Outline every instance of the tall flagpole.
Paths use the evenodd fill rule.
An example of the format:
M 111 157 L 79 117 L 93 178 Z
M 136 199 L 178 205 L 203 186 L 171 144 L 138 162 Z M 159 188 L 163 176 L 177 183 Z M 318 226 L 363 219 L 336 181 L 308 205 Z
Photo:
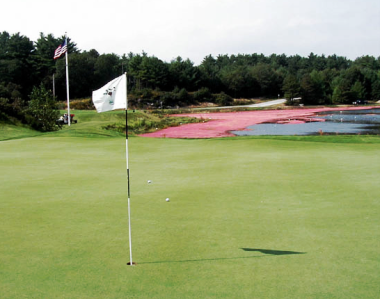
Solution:
M 68 50 L 69 48 L 67 42 L 67 32 L 65 33 L 65 37 L 66 45 L 67 49 L 65 53 L 66 63 L 66 84 L 67 100 L 68 118 L 68 126 L 70 126 L 71 119 L 70 115 L 70 111 L 69 94 L 69 79 L 68 62 Z
M 129 242 L 130 258 L 130 262 L 127 264 L 133 266 L 132 253 L 132 243 L 131 224 L 131 217 L 130 198 L 130 179 L 129 160 L 128 141 L 128 111 L 127 113 L 128 104 L 127 106 L 128 101 L 126 98 L 126 109 L 125 107 L 126 115 L 126 162 L 127 174 L 128 194 L 128 215 L 129 235 Z M 127 76 L 127 73 L 125 73 L 125 76 Z M 127 79 L 126 81 L 126 87 L 127 85 Z M 127 86 L 126 89 L 127 91 Z

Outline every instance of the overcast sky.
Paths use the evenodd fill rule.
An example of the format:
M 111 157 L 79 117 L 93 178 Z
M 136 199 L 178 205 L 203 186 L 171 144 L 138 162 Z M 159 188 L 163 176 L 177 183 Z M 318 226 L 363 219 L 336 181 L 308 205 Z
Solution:
M 335 54 L 352 59 L 365 55 L 380 56 L 380 0 L 218 0 L 109 0 L 105 1 L 93 0 L 66 0 L 61 2 L 42 0 L 11 0 L 1 4 L 0 31 L 6 31 L 11 34 L 19 32 L 34 41 L 38 39 L 40 32 L 51 33 L 56 37 L 62 36 L 66 32 L 77 45 L 80 50 L 96 49 L 100 54 L 107 53 L 126 54 L 130 52 L 137 53 L 144 52 L 168 62 L 180 55 L 183 59 L 188 58 L 196 64 L 200 64 L 205 56 L 210 54 L 215 57 L 220 54 L 243 54 L 262 53 L 266 55 L 279 54 L 308 56 L 312 52 L 319 55 L 328 55 Z

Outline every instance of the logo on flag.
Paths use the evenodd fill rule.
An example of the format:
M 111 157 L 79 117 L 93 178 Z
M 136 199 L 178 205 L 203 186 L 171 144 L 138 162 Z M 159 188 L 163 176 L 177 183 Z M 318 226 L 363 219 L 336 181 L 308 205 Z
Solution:
M 54 59 L 57 59 L 58 58 L 67 52 L 67 43 L 66 38 L 63 43 L 55 50 L 54 55 Z
M 96 109 L 98 113 L 112 110 L 121 109 L 127 109 L 127 103 L 126 96 L 127 98 L 126 81 L 126 76 L 124 73 L 123 75 L 109 82 L 101 88 L 97 90 L 92 92 L 92 100 Z
M 112 87 L 114 88 L 110 88 L 106 89 L 105 93 L 102 95 L 107 96 L 109 96 L 109 100 L 108 100 L 110 105 L 114 105 L 113 94 L 116 93 L 116 87 Z

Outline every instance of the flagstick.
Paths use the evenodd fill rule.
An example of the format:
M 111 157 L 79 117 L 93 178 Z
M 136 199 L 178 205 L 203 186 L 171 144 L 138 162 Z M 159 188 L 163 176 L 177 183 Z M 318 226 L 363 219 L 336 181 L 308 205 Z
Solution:
M 130 257 L 130 261 L 128 264 L 132 266 L 133 266 L 132 253 L 132 243 L 131 224 L 131 219 L 130 196 L 130 180 L 129 161 L 128 141 L 128 119 L 127 104 L 125 109 L 126 113 L 126 162 L 127 172 L 128 192 L 128 213 L 129 233 L 129 241 Z
M 132 248 L 131 229 L 131 212 L 130 205 L 130 181 L 129 162 L 128 143 L 128 133 L 127 108 L 126 110 L 126 163 L 127 169 L 128 189 L 128 213 L 129 233 L 129 239 L 130 259 L 130 265 L 133 265 L 132 254 Z
M 126 263 L 129 265 L 134 265 L 132 258 L 132 242 L 131 225 L 130 190 L 130 179 L 129 160 L 128 137 L 128 125 L 127 84 L 127 72 L 119 77 L 109 82 L 104 86 L 97 90 L 92 92 L 92 100 L 95 107 L 98 113 L 108 111 L 121 109 L 125 109 L 126 117 L 126 169 L 128 194 L 128 213 L 129 235 L 130 262 Z
M 66 82 L 67 96 L 67 100 L 68 118 L 68 126 L 70 126 L 71 119 L 70 115 L 70 111 L 69 94 L 69 79 L 68 62 L 68 50 L 67 37 L 67 33 L 65 33 L 65 36 L 67 49 L 65 53 L 66 63 Z

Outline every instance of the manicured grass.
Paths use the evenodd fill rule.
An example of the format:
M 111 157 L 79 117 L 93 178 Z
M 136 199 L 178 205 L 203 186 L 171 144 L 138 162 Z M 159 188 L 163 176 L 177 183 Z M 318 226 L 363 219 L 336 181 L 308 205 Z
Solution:
M 133 251 L 136 266 L 129 267 L 126 175 L 124 138 L 95 138 L 98 128 L 91 126 L 89 135 L 77 138 L 61 136 L 82 136 L 68 130 L 39 137 L 0 142 L 1 187 L 0 206 L 0 298 L 378 298 L 380 270 L 380 237 L 379 188 L 380 150 L 378 143 L 337 143 L 336 139 L 325 142 L 304 141 L 246 138 L 203 140 L 189 140 L 130 138 L 129 146 L 130 152 Z

